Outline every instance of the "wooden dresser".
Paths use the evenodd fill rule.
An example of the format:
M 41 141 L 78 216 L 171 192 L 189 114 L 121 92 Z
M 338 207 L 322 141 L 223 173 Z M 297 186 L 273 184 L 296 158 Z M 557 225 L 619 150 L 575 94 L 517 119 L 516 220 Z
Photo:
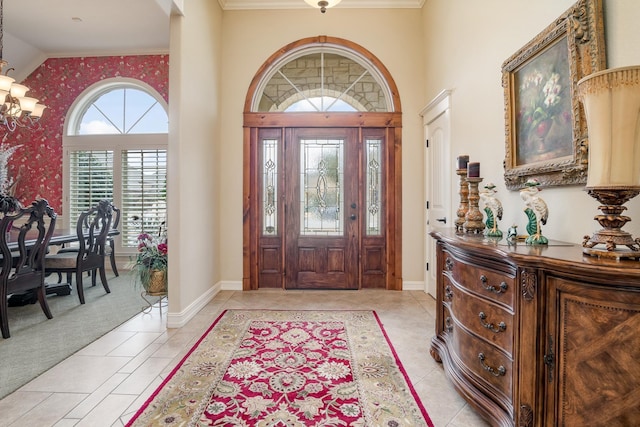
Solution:
M 495 426 L 640 426 L 640 261 L 616 261 L 583 256 L 581 246 L 552 242 L 548 246 L 508 245 L 505 239 L 498 242 L 482 236 L 455 233 L 452 229 L 431 232 L 437 243 L 437 310 L 435 335 L 432 340 L 431 355 L 443 364 L 446 373 L 460 394 Z

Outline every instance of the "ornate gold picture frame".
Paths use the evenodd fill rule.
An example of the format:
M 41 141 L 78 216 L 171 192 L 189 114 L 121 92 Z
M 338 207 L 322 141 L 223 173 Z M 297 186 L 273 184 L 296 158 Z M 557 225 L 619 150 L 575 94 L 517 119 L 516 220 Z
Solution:
M 544 186 L 573 185 L 586 183 L 588 163 L 588 145 L 586 123 L 583 108 L 577 96 L 577 83 L 582 77 L 606 68 L 602 0 L 580 0 L 527 44 L 502 64 L 502 83 L 504 88 L 506 135 L 505 180 L 507 188 L 513 190 L 521 189 L 529 178 L 535 178 Z

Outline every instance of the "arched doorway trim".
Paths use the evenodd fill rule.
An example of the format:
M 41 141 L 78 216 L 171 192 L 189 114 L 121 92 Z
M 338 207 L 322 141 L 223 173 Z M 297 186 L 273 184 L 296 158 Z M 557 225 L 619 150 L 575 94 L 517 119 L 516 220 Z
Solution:
M 350 289 L 369 288 L 402 289 L 401 136 L 402 118 L 400 98 L 394 81 L 386 68 L 371 52 L 348 40 L 324 36 L 319 36 L 296 41 L 275 52 L 257 71 L 248 89 L 244 109 L 243 200 L 243 290 L 251 290 L 263 287 L 306 288 L 336 286 L 329 283 L 330 274 L 322 276 L 322 268 L 315 271 L 306 270 L 315 257 L 326 256 L 319 263 L 326 272 L 337 272 L 342 266 L 355 264 L 357 271 L 342 271 Z M 342 143 L 349 148 L 344 153 L 348 166 L 345 173 L 357 178 L 343 194 L 356 195 L 340 201 L 346 228 L 355 232 L 347 232 L 344 236 L 355 236 L 352 240 L 346 239 L 342 248 L 317 246 L 311 249 L 295 242 L 310 240 L 302 229 L 308 205 L 304 205 L 305 191 L 300 192 L 300 163 L 303 144 L 310 141 L 312 145 Z M 316 53 L 321 63 L 326 52 L 328 61 L 339 56 L 354 64 L 358 70 L 342 80 L 343 88 L 367 70 L 367 86 L 379 84 L 385 99 L 364 110 L 351 111 L 284 112 L 284 107 L 294 100 L 316 95 L 333 97 L 343 89 L 328 84 L 320 87 L 329 91 L 318 93 L 319 84 L 300 85 L 287 81 L 295 90 L 286 89 L 260 103 L 265 87 L 282 66 L 298 59 L 302 62 Z M 371 172 L 369 155 L 375 150 L 384 165 L 376 169 L 381 182 L 373 199 L 382 201 L 380 227 L 376 233 L 371 233 L 365 216 L 377 209 L 369 210 L 369 180 Z M 343 96 L 347 103 L 356 99 L 356 105 L 367 105 L 356 89 Z M 358 246 L 356 257 L 350 258 L 352 246 Z M 298 280 L 292 280 L 292 271 L 297 269 Z M 281 168 L 280 173 L 272 174 L 274 168 Z M 284 81 L 289 80 L 286 75 L 281 75 Z M 282 192 L 274 196 L 274 189 Z M 268 221 L 266 212 L 273 216 Z M 298 254 L 306 259 L 297 260 Z M 317 279 L 306 280 L 303 276 Z

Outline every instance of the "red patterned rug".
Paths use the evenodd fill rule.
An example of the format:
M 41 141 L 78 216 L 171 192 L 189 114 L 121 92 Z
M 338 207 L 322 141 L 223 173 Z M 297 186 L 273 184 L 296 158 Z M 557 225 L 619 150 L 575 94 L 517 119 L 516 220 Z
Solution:
M 366 427 L 433 426 L 386 335 L 375 311 L 305 311 L 227 310 L 221 315 L 126 426 L 229 426 L 264 427 L 343 426 Z

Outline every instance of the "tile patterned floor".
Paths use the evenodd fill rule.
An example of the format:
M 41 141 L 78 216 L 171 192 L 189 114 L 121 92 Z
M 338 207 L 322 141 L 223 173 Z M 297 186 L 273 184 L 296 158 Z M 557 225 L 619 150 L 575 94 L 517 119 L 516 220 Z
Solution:
M 370 290 L 354 291 L 297 291 L 261 290 L 252 292 L 222 291 L 186 325 L 179 329 L 166 329 L 166 317 L 161 316 L 157 306 L 149 313 L 142 313 L 67 359 L 0 401 L 0 426 L 53 426 L 58 427 L 77 426 L 122 427 L 181 359 L 184 355 L 224 309 L 262 308 L 279 309 L 371 309 L 377 312 L 414 386 L 436 427 L 484 427 L 488 426 L 467 403 L 459 397 L 445 377 L 441 366 L 429 356 L 429 342 L 434 330 L 435 303 L 432 297 L 420 291 L 391 292 Z

